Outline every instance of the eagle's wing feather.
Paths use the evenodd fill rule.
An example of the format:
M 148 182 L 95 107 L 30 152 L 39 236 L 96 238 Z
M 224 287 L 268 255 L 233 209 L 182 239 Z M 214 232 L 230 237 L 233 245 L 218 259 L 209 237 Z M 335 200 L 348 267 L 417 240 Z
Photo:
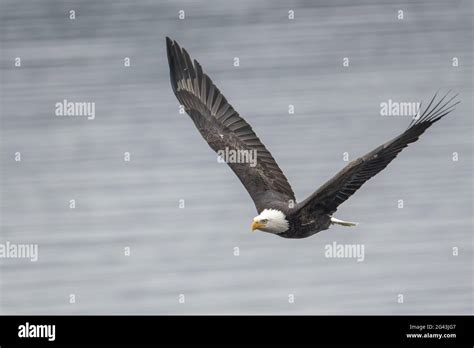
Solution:
M 361 187 L 364 183 L 384 169 L 408 144 L 415 142 L 424 131 L 437 121 L 451 112 L 459 102 L 453 102 L 457 95 L 454 96 L 445 101 L 447 95 L 436 102 L 436 93 L 429 105 L 425 108 L 422 114 L 412 120 L 407 130 L 397 137 L 380 146 L 366 155 L 351 162 L 337 174 L 310 196 L 296 207 L 309 213 L 316 211 L 331 214 L 337 210 L 337 207 L 345 201 Z
M 264 209 L 269 197 L 284 202 L 295 201 L 294 193 L 285 176 L 270 153 L 261 142 L 250 126 L 232 107 L 207 75 L 203 71 L 201 66 L 196 60 L 192 61 L 188 53 L 178 45 L 176 41 L 166 38 L 168 59 L 170 70 L 170 78 L 173 91 L 179 101 L 193 120 L 200 133 L 215 152 L 229 150 L 236 151 L 243 150 L 250 154 L 256 154 L 256 163 L 228 163 L 247 190 L 254 202 L 256 207 L 259 212 Z

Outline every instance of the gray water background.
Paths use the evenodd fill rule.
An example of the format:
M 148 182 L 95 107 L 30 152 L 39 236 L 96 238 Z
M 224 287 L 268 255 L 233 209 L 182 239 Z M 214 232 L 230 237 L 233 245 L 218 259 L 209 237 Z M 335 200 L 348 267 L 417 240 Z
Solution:
M 0 1 L 1 35 L 1 243 L 39 243 L 39 260 L 0 259 L 0 312 L 6 314 L 215 314 L 461 314 L 472 313 L 473 288 L 472 261 L 472 1 L 360 1 L 250 1 Z M 437 124 L 338 209 L 336 217 L 361 222 L 357 228 L 334 227 L 305 240 L 288 240 L 264 233 L 251 233 L 249 225 L 256 212 L 247 193 L 227 165 L 219 163 L 186 114 L 179 114 L 177 101 L 170 88 L 164 36 L 172 36 L 197 59 L 231 103 L 252 126 L 274 156 L 291 183 L 298 200 L 302 200 L 344 166 L 343 153 L 348 151 L 352 160 L 402 132 L 410 121 L 406 117 L 380 117 L 380 103 L 389 100 L 426 101 L 440 88 L 458 91 L 462 102 L 451 115 Z M 96 102 L 96 120 L 56 117 L 54 104 L 63 100 Z M 333 242 L 365 245 L 365 261 L 325 258 L 324 246 Z M 14 68 L 14 57 L 22 58 L 22 68 Z M 131 68 L 123 67 L 123 57 L 131 57 Z M 131 163 L 123 162 L 123 152 L 131 152 Z M 69 209 L 69 199 L 77 199 L 77 209 Z M 350 68 L 342 67 L 343 56 L 350 58 Z M 70 9 L 76 10 L 76 20 L 67 19 Z M 178 20 L 178 10 L 185 10 L 186 20 Z M 17 150 L 22 153 L 22 162 L 13 161 Z M 288 9 L 295 10 L 295 20 L 288 20 Z M 459 68 L 452 67 L 452 57 L 459 57 Z M 288 115 L 288 104 L 295 105 L 295 115 Z M 240 57 L 240 67 L 233 67 L 233 57 Z M 396 18 L 399 9 L 404 10 L 404 21 Z M 69 294 L 76 294 L 76 304 L 69 303 Z M 178 295 L 185 294 L 185 304 L 178 303 Z M 452 162 L 453 151 L 459 153 L 459 161 Z M 404 294 L 404 304 L 397 303 L 398 294 Z M 185 200 L 185 209 L 178 208 L 180 198 Z M 404 209 L 397 208 L 399 198 L 404 200 Z M 452 256 L 453 247 L 459 247 L 459 256 Z M 289 304 L 288 295 L 293 294 L 296 302 Z M 239 247 L 240 256 L 234 256 L 234 247 Z M 123 256 L 128 245 L 132 255 Z

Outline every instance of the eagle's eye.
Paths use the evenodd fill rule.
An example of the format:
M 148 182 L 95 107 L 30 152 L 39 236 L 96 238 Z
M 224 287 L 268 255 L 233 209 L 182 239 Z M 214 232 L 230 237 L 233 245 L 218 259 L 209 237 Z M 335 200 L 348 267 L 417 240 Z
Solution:
M 260 220 L 260 222 L 264 224 L 268 223 L 268 219 L 264 219 Z

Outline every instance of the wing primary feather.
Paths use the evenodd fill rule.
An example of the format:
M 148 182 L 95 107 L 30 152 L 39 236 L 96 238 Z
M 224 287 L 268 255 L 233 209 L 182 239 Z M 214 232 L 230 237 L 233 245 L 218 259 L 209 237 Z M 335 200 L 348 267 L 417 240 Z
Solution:
M 166 41 L 171 83 L 173 91 L 179 101 L 194 122 L 198 130 L 213 150 L 217 152 L 225 148 L 237 151 L 246 150 L 257 150 L 257 156 L 256 166 L 252 167 L 247 164 L 229 163 L 230 167 L 238 177 L 249 193 L 259 212 L 265 208 L 269 202 L 267 197 L 271 197 L 273 202 L 287 203 L 290 199 L 295 201 L 294 194 L 285 176 L 271 155 L 254 132 L 249 124 L 238 114 L 204 71 L 197 60 L 193 60 L 186 50 L 176 42 L 167 37 Z
M 411 143 L 415 142 L 430 126 L 453 111 L 460 102 L 455 100 L 458 94 L 448 98 L 450 91 L 439 100 L 437 99 L 438 93 L 437 91 L 417 120 L 412 120 L 409 127 L 402 134 L 365 155 L 357 159 L 350 163 L 309 197 L 298 205 L 297 209 L 307 209 L 310 211 L 319 207 L 330 214 L 337 210 L 337 207 L 350 197 L 354 193 L 367 181 L 388 166 L 389 163 L 405 148 Z

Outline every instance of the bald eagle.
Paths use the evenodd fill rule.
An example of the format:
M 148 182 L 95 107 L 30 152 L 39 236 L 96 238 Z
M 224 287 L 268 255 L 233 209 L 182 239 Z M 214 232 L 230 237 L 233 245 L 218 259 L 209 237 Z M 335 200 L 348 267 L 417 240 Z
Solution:
M 218 154 L 224 151 L 245 152 L 253 152 L 257 154 L 255 163 L 242 163 L 242 161 L 226 161 L 251 196 L 259 215 L 254 218 L 251 224 L 251 230 L 259 230 L 287 238 L 306 238 L 335 224 L 354 227 L 357 223 L 340 220 L 332 216 L 339 205 L 343 203 L 367 181 L 381 171 L 409 144 L 415 142 L 426 129 L 452 111 L 459 101 L 455 101 L 456 95 L 448 97 L 450 91 L 440 99 L 436 93 L 427 106 L 414 117 L 408 128 L 400 135 L 382 145 L 365 155 L 351 162 L 332 178 L 302 202 L 296 203 L 294 193 L 287 179 L 271 154 L 259 139 L 248 123 L 235 111 L 196 60 L 192 60 L 186 50 L 180 47 L 177 42 L 167 37 L 166 42 L 171 84 L 174 94 L 192 120 L 202 136 L 213 150 Z

